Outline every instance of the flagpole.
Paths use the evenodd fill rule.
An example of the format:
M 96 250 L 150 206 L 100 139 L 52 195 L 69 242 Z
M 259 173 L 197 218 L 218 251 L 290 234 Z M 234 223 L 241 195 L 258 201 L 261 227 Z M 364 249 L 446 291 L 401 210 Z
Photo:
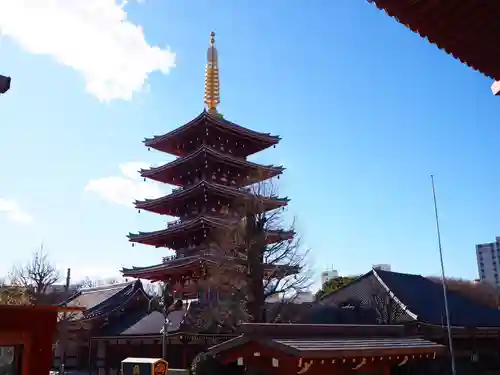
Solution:
M 447 294 L 447 289 L 445 279 L 445 273 L 441 240 L 439 220 L 437 204 L 435 185 L 434 180 L 434 176 L 430 175 L 431 179 L 434 206 L 435 216 L 437 235 L 438 244 L 440 259 L 442 282 L 444 300 L 447 329 L 448 336 L 449 348 L 451 359 L 451 365 L 452 375 L 456 375 L 455 359 L 452 340 L 452 336 L 450 322 L 449 310 Z

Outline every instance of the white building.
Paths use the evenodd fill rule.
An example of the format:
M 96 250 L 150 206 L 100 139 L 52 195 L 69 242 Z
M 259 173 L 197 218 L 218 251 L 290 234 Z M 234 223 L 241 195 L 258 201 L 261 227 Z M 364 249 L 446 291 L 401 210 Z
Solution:
M 389 264 L 375 264 L 371 267 L 375 270 L 386 271 L 391 271 L 391 265 Z
M 333 269 L 331 270 L 329 270 L 322 272 L 321 277 L 321 281 L 322 285 L 326 282 L 332 279 L 338 278 L 339 276 L 339 274 L 337 270 Z
M 296 304 L 309 303 L 313 302 L 314 301 L 314 297 L 313 293 L 309 291 L 304 291 L 306 292 L 299 292 L 294 298 L 291 302 Z M 269 296 L 266 300 L 267 303 L 278 303 L 283 302 L 283 298 L 282 295 L 271 295 L 273 296 Z
M 479 278 L 481 281 L 485 281 L 495 285 L 500 286 L 500 281 L 498 272 L 500 268 L 499 260 L 500 252 L 500 237 L 496 237 L 495 242 L 483 244 L 476 245 L 476 252 L 478 268 Z

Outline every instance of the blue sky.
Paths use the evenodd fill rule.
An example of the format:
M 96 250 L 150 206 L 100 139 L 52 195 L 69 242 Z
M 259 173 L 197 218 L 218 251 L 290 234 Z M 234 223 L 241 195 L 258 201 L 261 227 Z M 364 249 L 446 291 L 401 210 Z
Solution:
M 280 184 L 282 195 L 291 197 L 290 216 L 297 216 L 297 228 L 311 253 L 311 263 L 317 273 L 333 266 L 345 275 L 365 272 L 375 263 L 390 263 L 394 270 L 432 275 L 439 274 L 430 174 L 436 177 L 447 273 L 452 277 L 477 278 L 474 245 L 499 236 L 500 176 L 497 172 L 499 130 L 494 121 L 499 100 L 490 95 L 490 81 L 418 37 L 363 0 L 318 1 L 311 3 L 287 0 L 195 1 L 149 0 L 128 3 L 122 10 L 113 0 L 64 1 L 30 0 L 19 2 L 12 0 L 0 4 L 0 73 L 13 76 L 13 89 L 0 99 L 0 164 L 2 175 L 0 186 L 0 247 L 3 252 L 0 274 L 5 274 L 14 262 L 26 260 L 42 241 L 59 268 L 72 267 L 75 278 L 112 276 L 124 266 L 156 264 L 166 252 L 160 249 L 130 246 L 125 236 L 130 231 L 159 229 L 164 220 L 128 207 L 134 195 L 157 194 L 160 187 L 133 178 L 136 166 L 170 160 L 159 152 L 148 152 L 141 142 L 144 137 L 164 133 L 196 116 L 203 108 L 203 77 L 209 31 L 216 30 L 221 70 L 221 111 L 227 119 L 251 128 L 281 135 L 283 140 L 277 148 L 264 152 L 256 161 L 283 164 L 288 168 Z

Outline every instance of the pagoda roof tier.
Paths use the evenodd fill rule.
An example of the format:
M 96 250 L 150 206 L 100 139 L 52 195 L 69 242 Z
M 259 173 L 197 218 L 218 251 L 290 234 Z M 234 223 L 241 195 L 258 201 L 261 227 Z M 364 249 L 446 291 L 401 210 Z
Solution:
M 164 215 L 177 216 L 183 216 L 186 210 L 189 210 L 188 206 L 192 206 L 197 203 L 201 207 L 205 200 L 214 198 L 225 203 L 240 199 L 244 200 L 253 199 L 260 201 L 259 210 L 263 212 L 286 206 L 288 203 L 288 198 L 267 197 L 263 196 L 255 195 L 248 191 L 202 180 L 196 184 L 186 188 L 182 188 L 178 189 L 171 194 L 157 199 L 147 199 L 134 202 L 136 208 Z M 199 203 L 196 199 L 199 198 Z
M 222 147 L 230 149 L 234 155 L 245 157 L 277 144 L 281 138 L 267 133 L 257 132 L 238 125 L 229 121 L 218 115 L 211 115 L 205 109 L 201 114 L 189 122 L 163 135 L 150 138 L 146 138 L 143 142 L 148 147 L 177 156 L 184 156 L 190 153 L 203 144 L 209 144 L 218 147 Z
M 128 237 L 130 242 L 151 245 L 157 247 L 168 247 L 174 249 L 182 249 L 186 243 L 184 240 L 189 236 L 199 236 L 200 241 L 208 236 L 208 230 L 214 228 L 224 229 L 233 227 L 237 223 L 237 219 L 231 219 L 205 215 L 201 215 L 193 219 L 169 223 L 168 227 L 161 230 L 150 232 L 140 232 L 136 234 L 129 233 Z M 292 231 L 268 231 L 266 234 L 266 240 L 268 244 L 275 243 L 282 240 L 288 240 L 292 239 L 295 233 Z
M 161 263 L 152 266 L 127 268 L 123 267 L 121 271 L 124 277 L 130 277 L 142 279 L 146 279 L 152 281 L 159 281 L 174 280 L 179 281 L 184 277 L 188 279 L 194 279 L 200 276 L 200 271 L 202 266 L 211 267 L 215 267 L 220 264 L 221 258 L 207 253 L 192 256 L 182 257 L 175 257 Z M 280 273 L 296 274 L 300 271 L 296 267 L 285 265 L 271 265 L 265 265 L 265 270 L 270 274 L 275 274 L 278 268 Z M 227 257 L 224 261 L 227 262 Z
M 199 236 L 200 242 L 208 235 L 208 229 L 213 228 L 227 228 L 235 224 L 235 220 L 206 215 L 201 215 L 193 219 L 181 221 L 169 222 L 167 228 L 161 230 L 150 232 L 129 233 L 128 237 L 130 242 L 151 245 L 158 247 L 168 247 L 172 249 L 181 249 L 187 245 L 185 239 L 189 236 Z
M 497 25 L 500 14 L 500 8 L 497 2 L 483 2 L 474 0 L 422 1 L 408 0 L 368 0 L 403 25 L 470 67 L 495 80 L 500 80 L 500 66 L 497 62 L 497 58 L 500 54 L 500 46 L 497 42 L 500 38 L 500 29 Z
M 262 165 L 255 163 L 227 154 L 217 151 L 210 147 L 203 145 L 190 154 L 158 167 L 154 167 L 147 169 L 142 169 L 139 171 L 142 177 L 178 186 L 184 186 L 190 184 L 194 181 L 202 179 L 204 173 L 206 174 L 211 173 L 216 182 L 220 182 L 237 186 L 244 186 L 259 182 L 276 176 L 281 174 L 284 170 L 283 166 L 266 165 Z M 233 176 L 225 177 L 217 172 L 221 170 L 226 171 L 230 170 Z
M 152 266 L 138 267 L 134 266 L 131 268 L 127 268 L 123 267 L 121 271 L 124 277 L 131 277 L 152 280 L 162 280 L 166 273 L 173 276 L 178 275 L 195 274 L 201 266 L 202 264 L 211 263 L 215 263 L 211 256 L 202 254 L 203 255 L 198 255 L 175 258 L 169 260 Z

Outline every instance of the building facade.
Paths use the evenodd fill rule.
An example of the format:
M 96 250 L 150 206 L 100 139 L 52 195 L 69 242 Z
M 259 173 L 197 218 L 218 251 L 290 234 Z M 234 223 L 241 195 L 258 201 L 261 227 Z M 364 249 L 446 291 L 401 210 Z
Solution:
M 339 273 L 337 270 L 333 269 L 330 270 L 324 271 L 323 271 L 321 275 L 321 281 L 322 285 L 326 283 L 328 281 L 339 277 Z
M 500 268 L 499 260 L 500 254 L 500 236 L 495 238 L 495 242 L 476 245 L 476 251 L 478 270 L 479 277 L 480 281 L 484 281 L 497 286 L 500 286 L 500 281 L 498 272 Z

